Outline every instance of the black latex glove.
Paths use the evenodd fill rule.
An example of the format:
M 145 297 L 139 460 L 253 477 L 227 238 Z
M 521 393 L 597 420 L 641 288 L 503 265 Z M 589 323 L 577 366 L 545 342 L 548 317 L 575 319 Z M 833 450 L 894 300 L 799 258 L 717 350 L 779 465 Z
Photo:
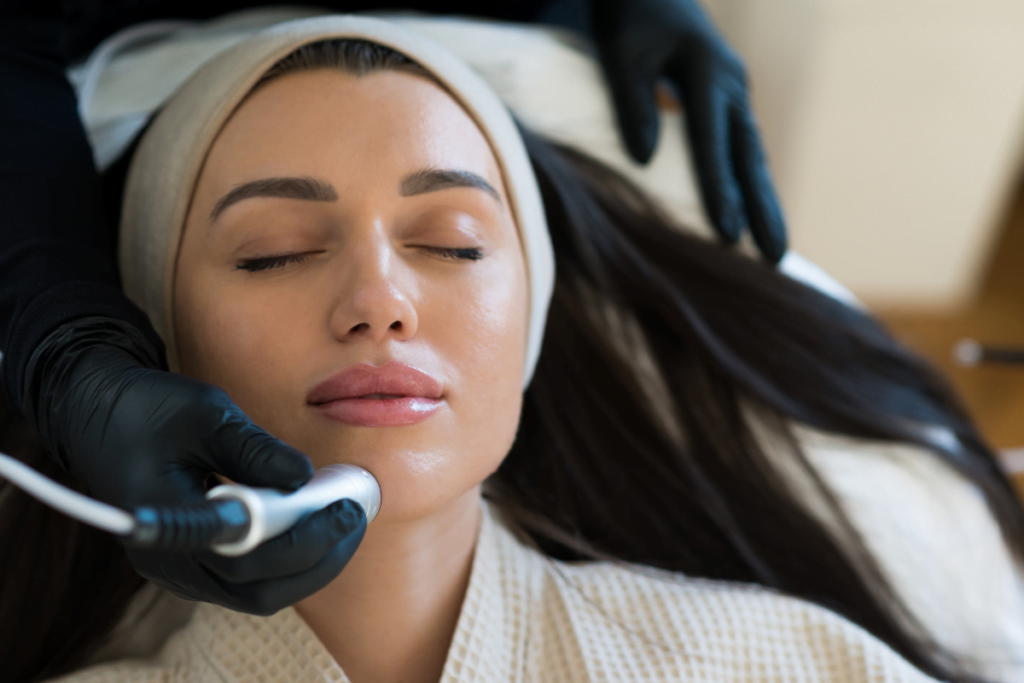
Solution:
M 691 150 L 706 211 L 719 236 L 728 243 L 737 241 L 747 226 L 766 261 L 779 262 L 786 250 L 786 230 L 748 100 L 745 70 L 740 58 L 726 44 L 696 0 L 591 0 L 591 26 L 595 43 L 609 82 L 624 141 L 631 155 L 640 163 L 647 163 L 655 148 L 659 133 L 654 84 L 661 78 L 674 85 L 682 100 Z
M 46 338 L 29 361 L 24 412 L 36 426 L 45 447 L 100 500 L 128 510 L 144 505 L 176 505 L 205 500 L 206 482 L 213 471 L 245 485 L 293 490 L 308 481 L 314 472 L 308 458 L 255 426 L 222 390 L 194 379 L 160 370 L 159 356 L 134 328 L 113 319 L 89 318 L 71 322 Z M 366 518 L 360 506 L 345 499 L 310 516 L 288 532 L 266 542 L 247 555 L 232 558 L 205 551 L 193 554 L 174 554 L 126 547 L 130 560 L 140 575 L 184 598 L 211 602 L 239 611 L 267 615 L 294 603 L 327 585 L 350 560 L 365 532 Z

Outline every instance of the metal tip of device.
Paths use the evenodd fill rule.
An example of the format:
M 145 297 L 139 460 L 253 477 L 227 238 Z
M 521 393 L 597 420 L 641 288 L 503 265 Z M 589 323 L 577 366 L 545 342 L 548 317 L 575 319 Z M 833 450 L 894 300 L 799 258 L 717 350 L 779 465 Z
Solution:
M 346 492 L 345 497 L 352 499 L 362 507 L 368 523 L 372 522 L 379 512 L 381 504 L 381 490 L 378 482 L 372 474 L 363 468 L 357 466 L 345 464 L 327 465 L 323 470 L 332 470 L 343 475 L 351 490 Z
M 381 503 L 381 490 L 378 482 L 372 474 L 363 469 L 363 474 L 367 480 L 368 497 L 367 498 L 367 505 L 364 509 L 367 519 L 367 523 L 372 522 L 379 512 Z

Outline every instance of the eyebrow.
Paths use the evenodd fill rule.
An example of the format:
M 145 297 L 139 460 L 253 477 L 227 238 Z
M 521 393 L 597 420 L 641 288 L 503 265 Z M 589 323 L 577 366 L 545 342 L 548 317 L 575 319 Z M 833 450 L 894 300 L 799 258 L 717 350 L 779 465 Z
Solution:
M 210 220 L 214 221 L 230 206 L 243 200 L 258 197 L 271 197 L 326 202 L 336 201 L 339 196 L 334 186 L 327 182 L 308 176 L 298 177 L 275 177 L 246 182 L 234 188 L 218 200 L 210 214 Z M 404 178 L 399 187 L 401 196 L 413 196 L 451 188 L 464 187 L 479 189 L 489 193 L 500 205 L 501 199 L 496 189 L 482 177 L 472 172 L 461 170 L 426 168 L 415 172 Z
M 302 177 L 279 177 L 256 180 L 241 184 L 224 195 L 216 204 L 211 212 L 210 219 L 214 220 L 230 206 L 245 199 L 260 197 L 273 197 L 325 202 L 338 200 L 337 190 L 329 183 L 307 176 Z
M 433 192 L 450 188 L 463 187 L 479 189 L 488 193 L 500 204 L 502 199 L 496 189 L 482 177 L 470 171 L 428 168 L 413 172 L 403 180 L 400 186 L 400 194 L 405 197 Z

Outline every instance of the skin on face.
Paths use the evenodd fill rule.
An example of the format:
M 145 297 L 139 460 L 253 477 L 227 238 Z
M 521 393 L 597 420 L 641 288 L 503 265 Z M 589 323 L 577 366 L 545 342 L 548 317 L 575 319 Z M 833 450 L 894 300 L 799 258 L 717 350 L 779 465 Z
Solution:
M 383 502 L 377 525 L 423 518 L 472 493 L 500 463 L 511 446 L 520 416 L 528 308 L 526 267 L 498 165 L 486 139 L 466 112 L 441 88 L 424 77 L 394 70 L 358 77 L 331 69 L 285 75 L 259 88 L 235 112 L 213 144 L 196 187 L 176 267 L 173 306 L 180 371 L 220 387 L 261 427 L 310 456 L 316 468 L 333 463 L 352 463 L 370 470 L 381 483 Z M 418 424 L 383 427 L 352 426 L 331 420 L 306 401 L 311 389 L 339 371 L 364 362 L 380 367 L 390 362 L 404 363 L 430 375 L 443 385 L 442 406 Z M 229 204 L 213 217 L 218 201 L 247 182 L 280 178 L 312 178 L 321 191 L 317 199 L 251 196 Z M 481 177 L 496 191 L 444 184 L 411 194 L 410 175 L 429 170 L 456 171 Z M 479 259 L 459 257 L 472 252 L 451 250 L 479 250 Z

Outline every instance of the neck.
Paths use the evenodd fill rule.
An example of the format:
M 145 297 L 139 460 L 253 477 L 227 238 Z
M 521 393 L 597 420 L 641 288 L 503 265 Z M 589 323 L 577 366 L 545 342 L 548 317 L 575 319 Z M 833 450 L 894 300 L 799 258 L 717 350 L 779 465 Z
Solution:
M 479 523 L 480 491 L 478 487 L 427 518 L 410 522 L 387 523 L 380 519 L 369 526 L 360 547 L 344 570 L 331 584 L 296 605 L 297 610 L 353 683 L 390 680 L 412 683 L 435 683 L 440 679 L 469 580 Z

